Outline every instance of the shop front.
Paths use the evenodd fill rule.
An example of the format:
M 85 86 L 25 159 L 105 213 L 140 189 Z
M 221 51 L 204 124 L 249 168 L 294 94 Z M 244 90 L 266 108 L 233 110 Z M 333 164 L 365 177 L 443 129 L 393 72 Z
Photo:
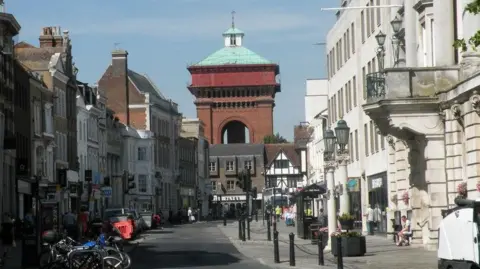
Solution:
M 194 208 L 198 207 L 197 206 L 197 204 L 195 200 L 195 190 L 194 188 L 186 187 L 180 187 L 180 198 L 182 203 L 182 207 L 185 209 L 188 209 L 189 207 Z
M 80 190 L 79 185 L 79 176 L 77 171 L 69 170 L 67 170 L 67 173 L 68 191 L 67 193 L 69 201 L 69 211 L 72 211 L 79 212 L 80 208 L 79 194 Z
M 360 178 L 352 177 L 353 178 L 348 178 L 347 183 L 347 191 L 349 196 L 350 206 L 350 213 L 355 219 L 356 228 L 360 228 L 361 226 L 362 221 L 361 194 L 361 182 Z
M 386 210 L 388 207 L 388 196 L 387 173 L 385 172 L 381 173 L 370 176 L 367 177 L 368 185 L 368 201 L 372 208 L 374 213 L 375 231 L 377 233 L 387 233 L 387 217 Z

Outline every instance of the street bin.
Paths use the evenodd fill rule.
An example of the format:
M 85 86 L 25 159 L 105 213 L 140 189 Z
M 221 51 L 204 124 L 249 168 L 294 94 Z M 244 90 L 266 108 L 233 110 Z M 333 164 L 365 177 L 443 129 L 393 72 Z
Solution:
M 37 236 L 34 234 L 24 234 L 22 240 L 22 257 L 21 255 L 22 261 L 22 267 L 23 269 L 32 268 L 38 268 L 39 264 L 39 263 L 38 259 L 32 259 L 32 257 L 38 257 L 38 245 Z

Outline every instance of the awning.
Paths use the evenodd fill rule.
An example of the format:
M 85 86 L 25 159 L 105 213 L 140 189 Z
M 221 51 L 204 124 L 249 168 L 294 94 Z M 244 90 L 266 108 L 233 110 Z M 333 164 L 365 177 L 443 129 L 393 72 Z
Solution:
M 326 184 L 323 184 L 313 183 L 300 190 L 296 193 L 295 192 L 295 196 L 312 197 L 316 197 L 321 194 L 323 194 L 327 192 L 327 189 Z

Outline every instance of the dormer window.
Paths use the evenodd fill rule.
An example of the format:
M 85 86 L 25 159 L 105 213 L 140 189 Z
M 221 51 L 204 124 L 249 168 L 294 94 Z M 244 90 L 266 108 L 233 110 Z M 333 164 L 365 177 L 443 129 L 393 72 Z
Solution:
M 235 35 L 231 35 L 230 38 L 230 45 L 232 46 L 236 46 L 237 45 L 236 42 L 236 36 Z

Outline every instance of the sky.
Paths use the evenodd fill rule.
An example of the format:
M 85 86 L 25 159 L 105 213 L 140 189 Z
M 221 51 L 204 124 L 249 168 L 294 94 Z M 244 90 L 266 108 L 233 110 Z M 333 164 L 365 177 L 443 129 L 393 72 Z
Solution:
M 69 30 L 72 41 L 74 60 L 80 71 L 76 79 L 93 84 L 98 81 L 111 61 L 111 51 L 117 47 L 129 51 L 129 68 L 152 78 L 164 95 L 178 103 L 181 111 L 185 117 L 197 117 L 193 98 L 186 87 L 190 82 L 190 77 L 186 67 L 203 59 L 223 46 L 222 33 L 231 26 L 231 12 L 235 11 L 235 26 L 245 32 L 244 45 L 251 50 L 280 65 L 281 93 L 276 95 L 276 104 L 274 112 L 274 129 L 289 140 L 293 139 L 293 126 L 305 120 L 304 111 L 305 83 L 306 79 L 326 77 L 325 65 L 325 47 L 312 44 L 325 41 L 328 32 L 335 22 L 335 14 L 331 11 L 321 11 L 321 7 L 337 7 L 340 1 L 336 0 L 145 0 L 85 0 L 81 1 L 65 0 L 6 0 L 6 12 L 13 14 L 22 26 L 18 41 L 25 41 L 38 46 L 38 37 L 42 28 L 48 26 L 59 26 L 64 30 Z

